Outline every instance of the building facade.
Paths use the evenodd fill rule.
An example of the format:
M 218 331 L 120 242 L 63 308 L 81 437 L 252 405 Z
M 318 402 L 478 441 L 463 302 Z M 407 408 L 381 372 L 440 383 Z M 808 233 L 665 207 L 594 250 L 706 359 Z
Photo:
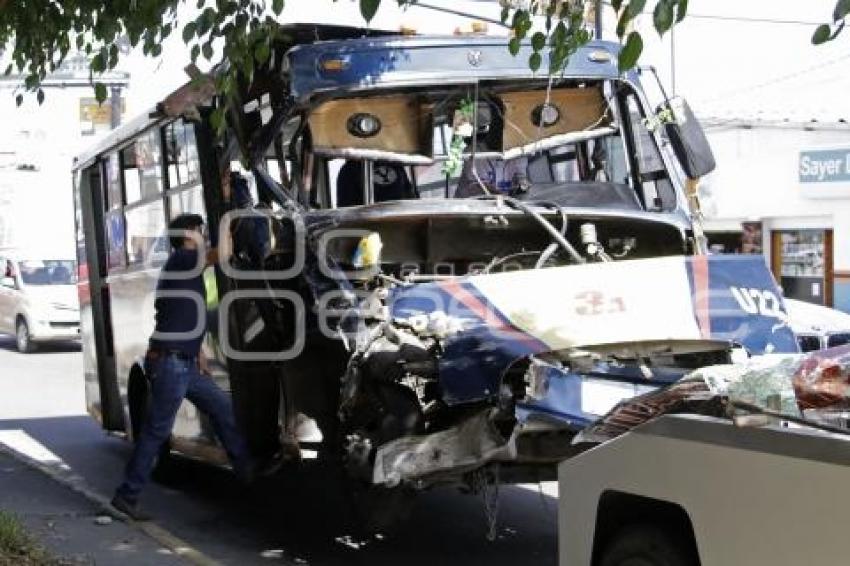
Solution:
M 763 253 L 786 296 L 850 312 L 850 124 L 843 122 L 801 122 L 703 118 L 703 122 L 717 159 L 718 169 L 703 181 L 700 191 L 710 244 L 715 252 Z

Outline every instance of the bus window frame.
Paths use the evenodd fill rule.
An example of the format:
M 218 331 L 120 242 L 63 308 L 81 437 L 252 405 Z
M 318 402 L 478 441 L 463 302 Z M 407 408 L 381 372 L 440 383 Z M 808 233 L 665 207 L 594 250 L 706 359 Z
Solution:
M 120 157 L 126 149 L 132 148 L 135 152 L 135 145 L 141 137 L 150 135 L 152 131 L 157 131 L 156 139 L 159 146 L 160 159 L 158 164 L 162 181 L 162 186 L 159 192 L 128 204 L 126 200 L 126 191 L 123 174 L 121 175 L 122 191 L 124 195 L 124 202 L 120 209 L 123 219 L 125 237 L 124 254 L 125 258 L 123 268 L 109 267 L 109 274 L 118 273 L 129 273 L 149 268 L 145 259 L 130 261 L 130 242 L 127 224 L 127 213 L 151 204 L 157 201 L 161 201 L 163 213 L 162 224 L 166 228 L 170 216 L 168 194 L 167 158 L 165 158 L 164 129 L 168 123 L 156 123 L 136 133 L 130 140 L 113 150 Z

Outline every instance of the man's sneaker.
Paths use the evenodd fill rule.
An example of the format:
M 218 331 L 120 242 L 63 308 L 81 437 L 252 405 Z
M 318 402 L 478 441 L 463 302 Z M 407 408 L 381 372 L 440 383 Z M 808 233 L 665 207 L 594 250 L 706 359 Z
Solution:
M 111 504 L 113 508 L 126 515 L 136 521 L 148 521 L 152 518 L 139 509 L 138 504 L 130 501 L 124 497 L 116 494 L 111 501 Z

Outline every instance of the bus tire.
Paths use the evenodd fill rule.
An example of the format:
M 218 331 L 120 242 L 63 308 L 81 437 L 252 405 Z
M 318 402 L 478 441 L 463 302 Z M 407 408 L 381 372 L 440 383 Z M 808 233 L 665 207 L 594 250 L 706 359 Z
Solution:
M 16 323 L 16 347 L 19 353 L 30 353 L 34 352 L 36 348 L 35 344 L 32 340 L 28 325 L 24 317 L 19 316 Z
M 136 365 L 131 372 L 128 382 L 128 404 L 132 439 L 134 444 L 138 442 L 141 432 L 145 416 L 147 414 L 149 399 L 149 384 L 143 370 Z M 160 449 L 154 472 L 156 479 L 166 479 L 170 472 L 172 461 L 172 456 L 170 448 L 170 444 L 167 440 Z
M 668 529 L 655 525 L 632 525 L 622 529 L 611 538 L 604 548 L 599 566 L 697 566 L 698 562 L 694 560 L 685 543 L 677 537 Z

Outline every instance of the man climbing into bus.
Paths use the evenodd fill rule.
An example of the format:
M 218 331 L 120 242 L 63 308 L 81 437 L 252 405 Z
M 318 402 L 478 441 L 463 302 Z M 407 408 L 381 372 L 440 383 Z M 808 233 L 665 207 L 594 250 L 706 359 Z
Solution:
M 217 261 L 217 249 L 204 246 L 203 219 L 197 214 L 185 214 L 174 218 L 168 227 L 172 251 L 160 274 L 155 303 L 155 329 L 151 337 L 144 364 L 150 385 L 149 403 L 133 453 L 127 465 L 123 482 L 117 489 L 112 502 L 113 507 L 136 520 L 147 519 L 137 506 L 140 492 L 149 479 L 162 446 L 169 439 L 178 410 L 184 397 L 209 416 L 217 436 L 224 447 L 236 473 L 243 481 L 251 482 L 257 469 L 249 455 L 246 443 L 237 428 L 230 398 L 210 378 L 207 360 L 201 347 L 206 328 L 206 293 L 202 274 L 205 267 Z M 199 254 L 207 248 L 205 257 Z

